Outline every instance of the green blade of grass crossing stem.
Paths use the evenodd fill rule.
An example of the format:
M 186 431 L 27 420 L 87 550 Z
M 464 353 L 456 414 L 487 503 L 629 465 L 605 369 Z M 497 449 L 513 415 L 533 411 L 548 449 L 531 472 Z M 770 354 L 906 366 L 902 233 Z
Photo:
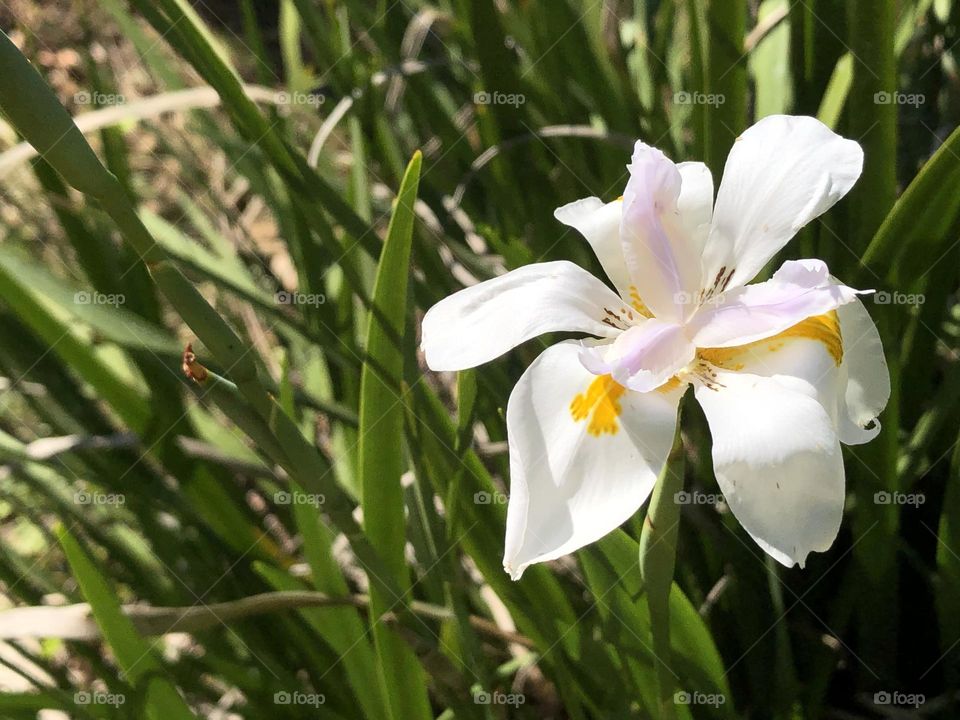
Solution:
M 366 718 L 377 720 L 388 717 L 385 701 L 378 679 L 372 646 L 367 637 L 364 622 L 352 608 L 318 608 L 300 611 L 305 619 L 342 659 L 343 669 Z M 304 555 L 311 568 L 313 585 L 316 589 L 333 597 L 342 597 L 349 594 L 349 588 L 335 559 L 332 544 L 334 535 L 322 522 L 319 514 L 309 503 L 293 503 L 293 511 L 297 527 L 303 539 Z M 270 572 L 260 570 L 277 589 L 296 589 L 299 583 L 286 574 L 271 568 Z M 302 489 L 294 485 L 291 490 L 303 493 Z
M 148 718 L 159 720 L 175 720 L 195 717 L 170 681 L 163 674 L 163 668 L 152 647 L 137 632 L 131 620 L 124 614 L 114 593 L 80 545 L 67 529 L 61 526 L 57 531 L 58 538 L 84 597 L 90 605 L 94 618 L 99 626 L 128 682 L 136 688 L 141 682 L 145 684 L 145 699 L 144 708 Z
M 410 648 L 395 634 L 378 622 L 378 618 L 395 604 L 408 600 L 409 579 L 404 557 L 405 519 L 401 476 L 403 472 L 403 408 L 397 397 L 402 376 L 403 354 L 395 339 L 403 333 L 406 314 L 410 251 L 414 224 L 414 208 L 419 182 L 421 155 L 417 152 L 409 164 L 401 185 L 378 268 L 374 292 L 374 308 L 369 321 L 367 341 L 367 359 L 362 369 L 359 439 L 360 478 L 365 531 L 403 595 L 399 598 L 387 597 L 379 589 L 371 587 L 371 618 L 381 681 L 386 689 L 390 711 L 395 720 L 431 717 L 424 674 Z

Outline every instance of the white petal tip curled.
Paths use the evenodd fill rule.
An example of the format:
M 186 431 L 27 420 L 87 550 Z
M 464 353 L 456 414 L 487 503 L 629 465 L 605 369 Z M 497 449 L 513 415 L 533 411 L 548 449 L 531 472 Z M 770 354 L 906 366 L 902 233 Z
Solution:
M 520 580 L 526 568 L 526 564 L 523 564 L 516 568 L 509 562 L 505 561 L 503 564 L 504 571 L 510 576 L 511 580 L 515 582 Z

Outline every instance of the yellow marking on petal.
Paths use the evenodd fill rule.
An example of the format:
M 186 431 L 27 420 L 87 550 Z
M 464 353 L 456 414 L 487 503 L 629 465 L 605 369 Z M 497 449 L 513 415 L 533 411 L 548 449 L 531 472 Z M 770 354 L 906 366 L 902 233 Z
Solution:
M 654 316 L 653 314 L 642 300 L 639 293 L 638 288 L 634 285 L 630 285 L 629 289 L 630 301 L 633 308 L 642 315 L 649 318 Z
M 746 352 L 763 347 L 770 352 L 775 352 L 783 348 L 788 338 L 801 338 L 819 341 L 823 343 L 835 362 L 839 366 L 843 358 L 843 345 L 839 321 L 836 311 L 831 311 L 826 314 L 810 317 L 772 337 L 735 347 L 725 348 L 698 348 L 698 357 L 722 369 L 737 371 L 744 369 L 743 357 Z
M 738 371 L 743 369 L 744 363 L 739 361 L 743 353 L 748 349 L 754 347 L 757 343 L 752 343 L 747 345 L 728 348 L 700 348 L 697 352 L 697 357 L 721 369 Z
M 611 375 L 604 375 L 595 377 L 585 393 L 577 394 L 570 404 L 570 412 L 575 421 L 580 421 L 589 418 L 587 429 L 588 433 L 597 437 L 605 433 L 613 435 L 617 433 L 619 429 L 617 419 L 622 411 L 620 399 L 627 390 L 614 380 Z
M 679 377 L 675 375 L 654 390 L 658 392 L 665 394 L 677 389 L 683 385 L 683 381 Z
M 776 339 L 796 337 L 817 340 L 824 344 L 838 366 L 842 363 L 843 355 L 843 345 L 839 319 L 836 311 L 831 311 L 826 314 L 810 317 L 775 336 Z

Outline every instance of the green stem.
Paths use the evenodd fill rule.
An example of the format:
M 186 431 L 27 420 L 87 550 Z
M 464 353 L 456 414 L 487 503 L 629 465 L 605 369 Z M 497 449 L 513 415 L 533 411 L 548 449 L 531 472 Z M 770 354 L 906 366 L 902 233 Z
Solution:
M 672 720 L 676 715 L 673 695 L 676 675 L 672 668 L 669 603 L 675 565 L 680 513 L 680 506 L 674 498 L 683 489 L 684 463 L 681 423 L 683 403 L 688 402 L 689 393 L 681 401 L 673 445 L 653 492 L 641 535 L 639 550 L 639 560 L 650 616 L 654 650 L 657 661 L 657 679 L 659 703 L 659 717 L 663 720 Z

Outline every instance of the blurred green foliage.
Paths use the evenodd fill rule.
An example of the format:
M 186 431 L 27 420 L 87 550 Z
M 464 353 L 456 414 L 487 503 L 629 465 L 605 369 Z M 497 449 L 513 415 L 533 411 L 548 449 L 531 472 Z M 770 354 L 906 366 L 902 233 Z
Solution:
M 513 383 L 551 338 L 533 341 L 498 362 L 453 378 L 427 373 L 417 350 L 421 311 L 464 284 L 535 260 L 570 259 L 599 273 L 585 241 L 552 219 L 553 208 L 582 196 L 618 197 L 634 138 L 661 147 L 675 160 L 704 159 L 718 178 L 734 137 L 760 116 L 781 112 L 816 115 L 866 150 L 866 172 L 850 199 L 800 233 L 783 257 L 819 256 L 845 281 L 921 302 L 870 305 L 883 336 L 895 389 L 876 442 L 847 450 L 848 500 L 841 538 L 802 571 L 773 567 L 728 514 L 695 505 L 682 511 L 670 608 L 670 673 L 678 692 L 715 701 L 674 706 L 677 717 L 871 718 L 920 697 L 922 717 L 956 717 L 960 674 L 960 297 L 960 88 L 956 66 L 960 5 L 936 0 L 607 0 L 288 0 L 238 3 L 93 0 L 76 5 L 16 2 L 0 12 L 1 135 L 11 148 L 19 132 L 41 155 L 0 154 L 0 589 L 11 605 L 31 607 L 87 602 L 92 609 L 0 618 L 0 636 L 14 639 L 1 655 L 1 716 L 34 719 L 41 707 L 92 717 L 555 718 L 658 718 L 657 645 L 638 564 L 640 517 L 573 558 L 530 569 L 516 584 L 500 568 L 508 477 L 503 409 Z M 703 419 L 694 407 L 687 421 L 685 487 L 715 492 Z M 875 503 L 880 492 L 920 494 L 923 504 Z M 131 605 L 153 605 L 167 629 Z

